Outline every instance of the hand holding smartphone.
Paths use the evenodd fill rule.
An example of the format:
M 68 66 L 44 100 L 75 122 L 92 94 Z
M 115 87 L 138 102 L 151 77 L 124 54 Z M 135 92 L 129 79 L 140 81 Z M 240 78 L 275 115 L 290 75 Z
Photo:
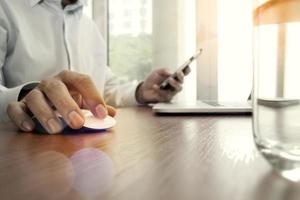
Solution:
M 170 77 L 175 78 L 173 79 L 178 80 L 177 73 L 181 71 L 185 75 L 187 75 L 187 70 L 190 64 L 199 57 L 202 53 L 203 49 L 199 49 L 193 56 L 177 69 Z M 169 80 L 169 78 L 168 78 L 162 82 L 160 86 L 160 89 L 163 90 L 171 90 L 174 88 L 170 85 Z

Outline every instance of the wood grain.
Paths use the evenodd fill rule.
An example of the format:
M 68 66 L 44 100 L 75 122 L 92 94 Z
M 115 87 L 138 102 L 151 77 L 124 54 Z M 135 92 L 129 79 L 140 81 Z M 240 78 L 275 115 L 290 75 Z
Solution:
M 170 199 L 175 200 L 203 199 L 208 200 L 247 200 L 300 199 L 300 186 L 289 182 L 279 177 L 257 151 L 253 142 L 250 116 L 157 116 L 152 113 L 150 108 L 134 108 L 118 109 L 117 126 L 108 132 L 88 134 L 47 135 L 19 133 L 11 124 L 0 124 L 0 199 L 65 199 L 142 200 Z

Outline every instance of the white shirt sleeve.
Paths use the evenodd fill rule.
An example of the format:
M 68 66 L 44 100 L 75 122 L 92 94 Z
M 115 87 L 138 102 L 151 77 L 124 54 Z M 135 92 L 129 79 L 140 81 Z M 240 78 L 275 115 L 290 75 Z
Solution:
M 7 51 L 7 31 L 0 25 L 0 70 L 1 68 L 0 75 L 0 121 L 7 121 L 8 119 L 8 117 L 6 113 L 6 109 L 8 104 L 13 101 L 17 101 L 18 96 L 20 91 L 23 86 L 23 85 L 13 88 L 9 88 L 5 87 L 5 81 L 3 75 L 3 68 Z
M 94 72 L 91 74 L 95 81 L 99 79 L 98 75 L 103 73 L 104 69 L 105 76 L 103 86 L 103 95 L 105 102 L 109 105 L 117 107 L 134 106 L 138 105 L 135 94 L 138 83 L 137 81 L 126 82 L 122 81 L 122 78 L 116 76 L 111 70 L 105 63 L 100 67 L 98 66 L 94 68 Z M 96 24 L 93 22 L 93 33 L 95 33 L 95 38 L 97 38 L 97 42 L 94 43 L 97 45 L 95 49 L 102 49 L 103 51 L 107 48 L 106 43 L 103 38 Z M 106 57 L 105 53 L 99 53 L 98 57 L 103 59 L 107 58 Z M 98 84 L 101 85 L 103 84 Z
M 112 73 L 112 72 L 107 66 L 106 71 L 106 77 L 105 81 L 104 94 L 105 100 L 109 106 L 110 105 L 120 107 L 129 106 L 133 106 L 138 105 L 135 94 L 138 83 L 137 81 L 128 82 L 126 83 L 122 83 L 122 80 Z

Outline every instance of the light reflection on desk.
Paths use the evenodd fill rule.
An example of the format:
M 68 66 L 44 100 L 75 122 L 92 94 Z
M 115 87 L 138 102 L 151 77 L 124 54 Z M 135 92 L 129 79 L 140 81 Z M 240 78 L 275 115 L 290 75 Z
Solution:
M 104 192 L 111 184 L 113 180 L 115 173 L 114 165 L 110 157 L 105 153 L 95 148 L 86 148 L 81 150 L 74 153 L 70 158 L 73 168 L 75 176 L 73 188 L 83 196 L 85 197 L 92 198 L 96 197 Z
M 5 193 L 6 195 L 1 195 L 0 199 L 63 199 L 75 191 L 82 197 L 85 199 L 95 198 L 102 194 L 111 184 L 114 178 L 115 170 L 113 162 L 109 156 L 101 150 L 94 148 L 84 148 L 76 152 L 69 158 L 65 154 L 51 150 L 38 153 L 27 154 L 23 152 L 14 155 L 15 163 L 6 163 L 3 167 L 9 167 L 12 173 L 8 174 L 4 174 L 0 171 L 2 182 L 5 182 L 9 184 L 1 184 L 0 190 L 0 194 L 4 193 L 9 185 L 13 185 L 16 192 L 12 193 Z
M 247 200 L 292 200 L 299 199 L 300 185 L 292 185 L 281 180 L 273 172 L 271 167 L 255 148 L 251 128 L 251 116 L 153 116 L 151 109 L 142 107 L 121 109 L 118 113 L 118 123 L 111 132 L 106 133 L 63 135 L 18 134 L 12 126 L 4 124 L 0 128 L 0 198 L 12 200 L 37 199 L 90 200 L 94 199 L 109 200 L 129 200 L 136 199 L 148 200 L 165 199 L 180 200 L 184 199 Z
M 224 120 L 220 121 L 216 124 L 216 129 L 223 134 L 218 137 L 219 146 L 226 157 L 231 160 L 235 163 L 243 162 L 244 163 L 252 163 L 259 156 L 260 156 L 256 149 L 253 139 L 253 136 L 248 132 L 252 132 L 252 129 L 249 130 L 249 127 L 251 127 L 251 123 L 248 119 L 240 122 L 239 126 L 235 126 L 228 120 Z

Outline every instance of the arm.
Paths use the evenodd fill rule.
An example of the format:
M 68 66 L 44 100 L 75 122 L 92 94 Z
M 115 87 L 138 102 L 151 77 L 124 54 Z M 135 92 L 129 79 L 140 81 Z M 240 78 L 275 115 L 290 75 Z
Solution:
M 106 71 L 106 77 L 105 82 L 104 93 L 105 101 L 110 105 L 116 106 L 118 107 L 131 106 L 138 105 L 138 103 L 135 96 L 137 85 L 138 87 L 138 83 L 137 81 L 133 81 L 128 83 L 122 83 L 121 79 L 114 75 L 111 70 L 107 66 Z
M 9 102 L 17 100 L 19 93 L 23 85 L 13 88 L 7 88 L 6 86 L 6 82 L 3 70 L 6 59 L 8 52 L 8 47 L 9 33 L 11 28 L 10 25 L 9 20 L 7 17 L 5 10 L 2 4 L 5 3 L 1 1 L 0 6 L 0 122 L 4 121 L 8 121 L 8 116 L 6 113 L 6 109 Z
M 97 86 L 103 86 L 102 90 L 104 99 L 107 104 L 114 106 L 120 107 L 137 105 L 138 103 L 135 97 L 135 93 L 138 83 L 134 81 L 128 83 L 124 83 L 121 79 L 114 74 L 108 66 L 107 68 L 106 57 L 107 57 L 106 52 L 107 47 L 104 39 L 100 31 L 95 23 L 89 19 L 91 26 L 93 36 L 95 39 L 94 44 L 97 44 L 94 46 L 96 54 L 94 56 L 101 61 L 96 68 L 95 66 L 90 74 L 95 82 L 99 81 L 99 77 L 98 74 L 104 74 L 104 80 L 100 80 L 101 83 Z
M 5 16 L 0 15 L 0 122 L 8 121 L 9 119 L 7 113 L 7 107 L 9 103 L 13 101 L 17 101 L 21 90 L 25 85 L 32 84 L 30 83 L 26 83 L 13 88 L 10 88 L 6 87 L 7 83 L 10 80 L 5 80 L 5 76 L 3 68 L 6 61 L 6 59 L 8 52 L 9 29 L 9 25 L 8 24 Z M 0 6 L 0 10 L 1 12 L 1 8 Z
M 105 73 L 104 92 L 103 96 L 104 96 L 106 102 L 111 105 L 120 107 L 127 106 L 131 106 L 140 104 L 153 103 L 165 101 L 169 101 L 182 89 L 181 84 L 183 83 L 184 75 L 182 72 L 177 74 L 178 81 L 171 77 L 171 73 L 167 72 L 167 70 L 163 69 L 154 70 L 145 80 L 145 81 L 139 84 L 136 80 L 128 83 L 125 83 L 119 78 L 113 74 L 110 68 L 105 67 Z M 103 39 L 100 32 L 95 24 L 93 24 L 94 32 L 98 38 L 97 48 L 101 48 L 106 49 L 105 41 Z M 159 85 L 168 77 L 172 90 L 160 90 Z M 94 68 L 95 72 L 91 74 L 96 81 L 98 73 L 103 73 L 102 68 Z M 102 54 L 97 57 L 105 59 L 103 58 L 107 57 Z M 189 67 L 187 72 L 189 74 Z
M 182 84 L 184 79 L 184 75 L 182 72 L 178 72 L 177 76 L 177 80 L 171 77 L 171 73 L 170 73 L 165 69 L 159 69 L 155 70 L 146 78 L 144 82 L 138 84 L 136 81 L 131 82 L 123 84 L 122 85 L 121 80 L 114 75 L 108 67 L 107 69 L 106 80 L 104 94 L 106 102 L 112 105 L 117 106 L 130 106 L 134 105 L 152 103 L 163 102 L 167 102 L 171 100 L 176 94 L 182 90 Z M 158 87 L 165 79 L 169 79 L 169 82 L 172 88 L 171 90 L 162 90 Z M 191 72 L 189 67 L 187 73 Z
M 6 109 L 9 102 L 14 101 L 16 101 L 18 97 L 18 95 L 20 91 L 23 86 L 19 86 L 14 88 L 7 88 L 5 85 L 5 81 L 3 73 L 3 67 L 4 65 L 7 52 L 7 32 L 1 24 L 0 25 L 0 121 L 7 121 L 8 119 L 8 117 L 6 113 Z

